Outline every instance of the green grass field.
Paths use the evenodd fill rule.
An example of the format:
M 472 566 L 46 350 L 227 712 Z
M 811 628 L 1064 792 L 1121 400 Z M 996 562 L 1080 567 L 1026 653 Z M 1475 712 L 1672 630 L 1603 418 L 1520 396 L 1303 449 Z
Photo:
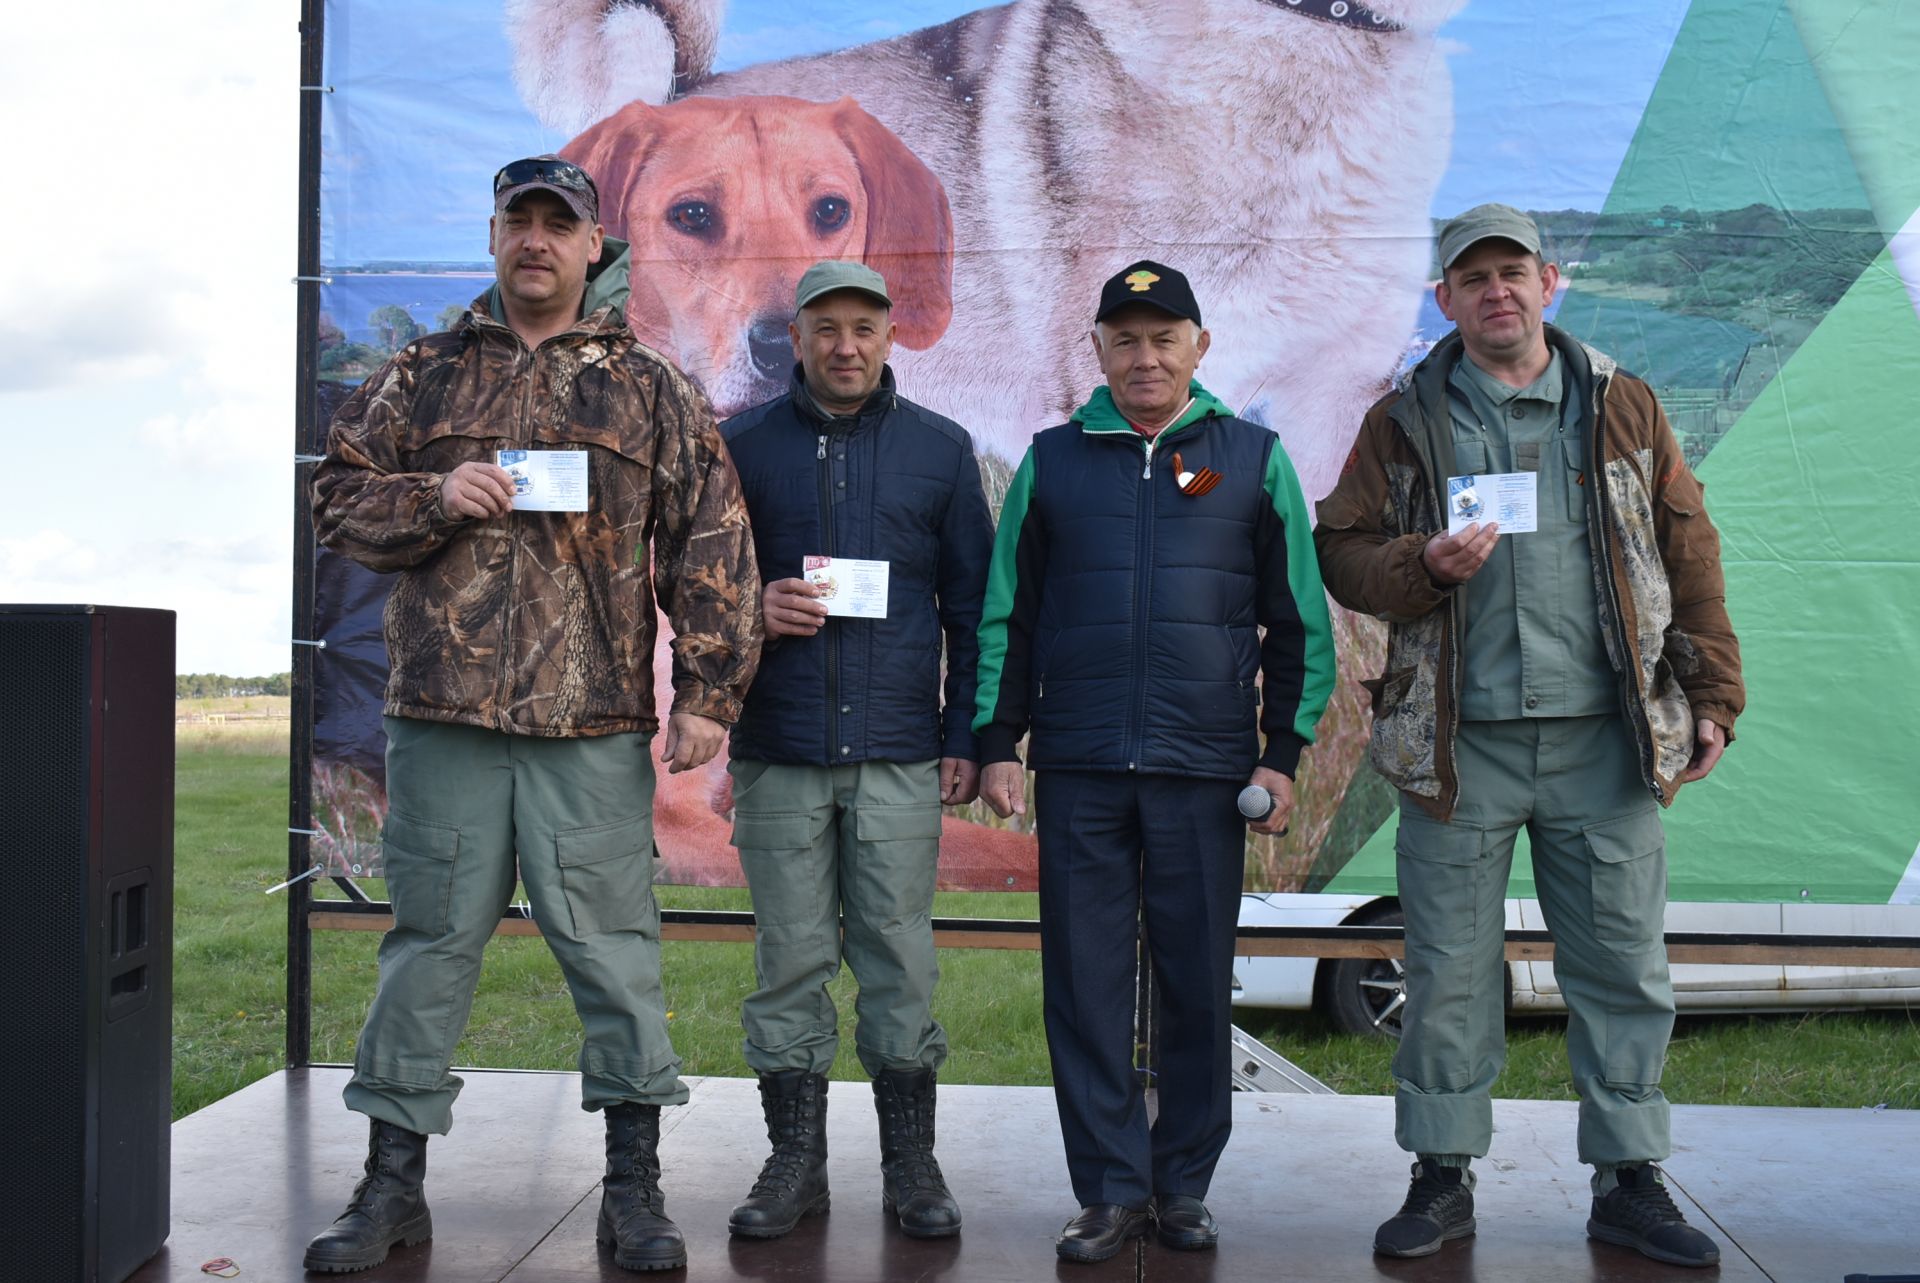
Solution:
M 176 808 L 175 1117 L 191 1112 L 282 1066 L 284 1048 L 286 900 L 261 893 L 285 878 L 286 723 L 270 726 L 183 727 L 179 735 Z M 1920 1108 L 1920 1012 L 1694 1018 L 1681 1021 L 1670 1056 L 1665 1089 L 1677 1103 Z M 943 954 L 936 1012 L 948 1031 L 953 1053 L 941 1076 L 947 1082 L 1039 1085 L 1050 1081 L 1041 1021 L 1039 955 L 1029 951 L 952 950 Z M 572 1069 L 578 1047 L 577 1025 L 559 971 L 539 939 L 496 939 L 457 1063 L 511 1068 Z M 749 945 L 668 943 L 663 964 L 676 1046 L 690 1074 L 744 1075 L 737 1006 L 753 982 Z M 1390 1091 L 1390 1043 L 1338 1034 L 1316 1016 L 1242 1010 L 1237 1023 L 1340 1092 L 1369 1095 Z M 313 1055 L 318 1062 L 346 1062 L 374 984 L 377 934 L 322 931 L 314 942 Z M 1496 1092 L 1514 1098 L 1571 1099 L 1561 1022 L 1542 1017 L 1513 1023 L 1509 1064 Z M 935 912 L 944 915 L 1032 917 L 1032 895 L 942 894 Z M 661 888 L 667 907 L 746 908 L 744 890 Z M 835 987 L 849 1035 L 855 986 L 844 974 Z M 847 1038 L 834 1077 L 861 1076 Z

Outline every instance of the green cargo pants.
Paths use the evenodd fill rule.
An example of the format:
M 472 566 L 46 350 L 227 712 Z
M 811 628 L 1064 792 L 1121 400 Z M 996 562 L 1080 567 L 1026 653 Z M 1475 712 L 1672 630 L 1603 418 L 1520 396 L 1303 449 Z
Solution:
M 858 982 L 856 1051 L 867 1073 L 940 1067 L 947 1054 L 946 1036 L 930 1011 L 938 970 L 931 925 L 941 819 L 937 760 L 915 763 L 866 762 L 837 768 L 733 760 L 735 811 L 734 839 L 750 889 L 756 920 L 755 966 L 759 988 L 742 1003 L 745 1060 L 757 1073 L 797 1070 L 828 1074 L 838 1049 L 837 1011 L 827 988 L 844 958 Z
M 1669 1155 L 1669 1105 L 1659 1086 L 1675 1013 L 1663 934 L 1667 871 L 1663 832 L 1655 803 L 1641 778 L 1631 730 L 1621 716 L 1593 717 L 1462 722 L 1455 742 L 1462 796 L 1450 823 L 1439 823 L 1403 794 L 1397 842 L 1398 884 L 1407 937 L 1407 1005 L 1393 1071 L 1396 1083 L 1396 1139 L 1403 1149 L 1421 1154 L 1485 1156 L 1492 1134 L 1491 1089 L 1505 1061 L 1504 907 L 1516 830 L 1528 827 L 1537 893 L 1555 945 L 1554 970 L 1570 1011 L 1566 1045 L 1579 1097 L 1578 1156 L 1584 1163 L 1608 1165 L 1663 1159 Z
M 585 1033 L 579 1060 L 585 1109 L 623 1102 L 669 1105 L 688 1099 L 668 1033 L 659 964 L 659 914 L 651 888 L 653 771 L 647 735 L 557 739 L 512 735 L 479 728 L 387 717 L 389 810 L 383 833 L 385 872 L 395 922 L 380 944 L 378 988 L 357 1046 L 354 1075 L 344 1093 L 348 1108 L 420 1133 L 445 1134 L 463 1081 L 448 1070 L 469 1015 L 486 944 L 511 900 L 517 862 L 533 914 L 569 985 Z

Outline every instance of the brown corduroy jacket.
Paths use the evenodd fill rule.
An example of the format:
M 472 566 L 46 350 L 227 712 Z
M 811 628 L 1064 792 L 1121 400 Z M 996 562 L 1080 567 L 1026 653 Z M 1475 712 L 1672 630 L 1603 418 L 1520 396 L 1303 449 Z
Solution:
M 1591 404 L 1585 480 L 1600 629 L 1615 672 L 1622 674 L 1623 709 L 1637 737 L 1644 780 L 1659 802 L 1670 805 L 1695 746 L 1695 719 L 1709 718 L 1731 734 L 1744 703 L 1738 646 L 1726 612 L 1718 535 L 1706 512 L 1703 488 L 1686 463 L 1653 390 L 1607 357 L 1548 325 L 1547 338 L 1564 359 L 1571 388 Z M 1426 542 L 1445 527 L 1442 478 L 1454 473 L 1446 381 L 1465 348 L 1457 333 L 1441 341 L 1400 386 L 1369 410 L 1336 488 L 1318 505 L 1315 538 L 1326 588 L 1341 605 L 1390 622 L 1386 668 L 1374 682 L 1371 760 L 1387 779 L 1442 817 L 1451 815 L 1460 795 L 1454 759 L 1462 637 L 1460 593 L 1431 580 L 1421 556 Z
M 454 328 L 410 343 L 363 384 L 334 416 L 326 455 L 312 477 L 312 513 L 319 542 L 379 572 L 398 572 L 384 612 L 390 667 L 385 713 L 553 738 L 657 730 L 652 668 L 656 629 L 655 589 L 673 627 L 673 709 L 733 723 L 758 662 L 762 635 L 754 549 L 739 483 L 705 397 L 665 359 L 636 341 L 618 305 L 601 306 L 531 352 L 512 329 L 492 318 L 484 295 Z M 582 512 L 514 512 L 490 521 L 450 517 L 439 502 L 443 476 L 470 459 L 491 462 L 502 448 L 585 451 L 589 456 L 589 510 Z

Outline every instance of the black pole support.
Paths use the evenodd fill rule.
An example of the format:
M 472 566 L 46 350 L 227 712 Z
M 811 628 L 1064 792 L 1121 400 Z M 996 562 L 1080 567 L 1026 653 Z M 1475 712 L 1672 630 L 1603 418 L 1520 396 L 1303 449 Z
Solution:
M 310 831 L 314 664 L 319 657 L 315 646 L 294 644 L 292 654 L 288 877 L 296 879 L 288 889 L 287 991 L 285 1059 L 290 1068 L 306 1067 L 311 1061 L 312 958 L 309 913 L 312 901 L 312 879 L 303 876 L 312 866 Z M 321 454 L 324 425 L 318 424 L 317 381 L 319 293 L 321 118 L 323 94 L 301 90 L 298 145 L 298 239 L 294 456 Z M 314 537 L 308 514 L 308 493 L 312 464 L 296 462 L 294 470 L 294 547 L 292 623 L 294 638 L 312 641 L 314 620 Z M 301 0 L 299 86 L 320 85 L 324 79 L 324 0 Z

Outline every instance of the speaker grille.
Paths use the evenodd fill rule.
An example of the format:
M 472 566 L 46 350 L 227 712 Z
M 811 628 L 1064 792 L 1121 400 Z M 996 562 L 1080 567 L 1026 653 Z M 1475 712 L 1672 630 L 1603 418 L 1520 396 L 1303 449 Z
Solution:
M 83 1119 L 88 1001 L 85 986 L 87 876 L 88 616 L 0 616 L 0 813 L 5 875 L 16 911 L 0 936 L 0 1006 L 15 1034 L 5 1061 L 0 1061 L 0 1098 L 16 1102 L 17 1160 L 0 1163 L 0 1201 L 6 1273 L 19 1278 L 78 1278 L 85 1167 Z

